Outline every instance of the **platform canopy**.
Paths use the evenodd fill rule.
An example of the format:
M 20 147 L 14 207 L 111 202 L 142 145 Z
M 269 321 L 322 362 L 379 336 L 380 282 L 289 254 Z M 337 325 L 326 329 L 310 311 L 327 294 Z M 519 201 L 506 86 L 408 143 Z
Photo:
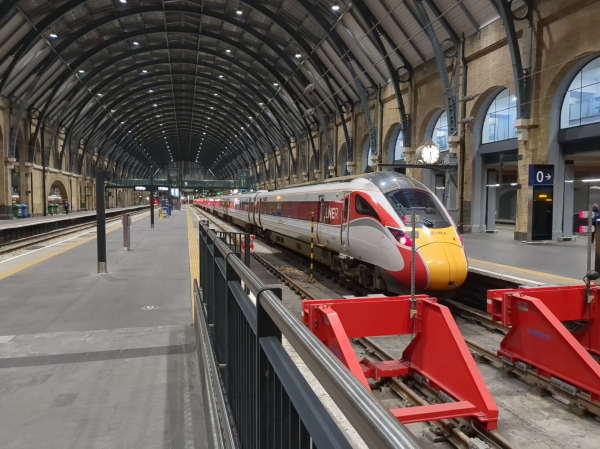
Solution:
M 498 17 L 498 0 L 359 0 L 351 1 L 313 0 L 5 0 L 0 3 L 0 93 L 12 103 L 10 156 L 16 153 L 19 127 L 32 126 L 26 142 L 31 161 L 41 145 L 36 143 L 41 125 L 51 137 L 63 137 L 57 150 L 61 161 L 65 153 L 75 159 L 74 169 L 81 173 L 84 155 L 96 154 L 118 165 L 128 167 L 141 178 L 176 160 L 195 161 L 212 170 L 216 177 L 230 177 L 236 168 L 247 168 L 280 151 L 291 151 L 292 144 L 333 123 L 336 116 L 352 113 L 356 105 L 368 106 L 379 87 L 392 82 L 399 95 L 399 83 L 410 79 L 413 68 L 434 57 L 436 49 L 451 53 L 463 34 L 478 33 L 480 26 Z M 397 95 L 403 123 L 408 123 L 401 97 Z

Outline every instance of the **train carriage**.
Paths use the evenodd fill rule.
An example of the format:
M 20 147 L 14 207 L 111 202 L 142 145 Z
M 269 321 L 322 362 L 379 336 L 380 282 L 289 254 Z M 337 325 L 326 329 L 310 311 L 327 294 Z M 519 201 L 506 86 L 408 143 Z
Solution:
M 416 266 L 416 284 L 419 289 L 439 291 L 455 289 L 464 282 L 467 272 L 467 260 L 462 241 L 450 216 L 436 196 L 419 182 L 407 176 L 391 172 L 379 172 L 368 174 L 334 179 L 321 183 L 313 183 L 274 190 L 228 196 L 219 200 L 206 199 L 204 207 L 215 212 L 249 231 L 257 233 L 293 250 L 306 254 L 310 251 L 311 221 L 314 227 L 315 258 L 320 262 L 330 265 L 334 270 L 359 281 L 362 285 L 376 289 L 403 292 L 410 281 L 411 247 L 410 232 L 412 228 L 407 218 L 414 212 L 419 218 L 416 228 L 418 234 L 415 243 L 417 249 Z

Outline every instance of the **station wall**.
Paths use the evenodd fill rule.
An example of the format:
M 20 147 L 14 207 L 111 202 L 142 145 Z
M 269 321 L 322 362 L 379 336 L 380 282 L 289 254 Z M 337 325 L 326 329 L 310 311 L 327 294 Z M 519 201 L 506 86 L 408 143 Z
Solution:
M 525 59 L 530 54 L 532 70 L 531 81 L 531 118 L 517 123 L 518 137 L 512 143 L 522 159 L 515 163 L 516 183 L 521 185 L 521 189 L 509 194 L 503 193 L 502 215 L 515 216 L 515 239 L 525 240 L 527 231 L 528 209 L 528 164 L 543 163 L 554 164 L 556 169 L 553 238 L 560 238 L 563 233 L 563 185 L 564 157 L 561 153 L 557 139 L 561 105 L 564 94 L 577 70 L 600 53 L 600 29 L 597 25 L 597 19 L 600 15 L 600 2 L 589 0 L 542 0 L 535 3 L 531 33 L 532 37 L 529 53 L 524 37 L 528 31 L 528 21 L 516 21 L 520 50 Z M 466 118 L 473 117 L 473 121 L 459 128 L 459 138 L 465 138 L 464 214 L 462 221 L 466 232 L 478 232 L 486 230 L 486 172 L 488 165 L 481 153 L 482 126 L 488 107 L 497 93 L 506 88 L 515 93 L 515 86 L 509 49 L 503 24 L 499 18 L 481 28 L 480 33 L 465 38 L 463 60 L 460 64 L 461 74 L 466 65 L 466 96 L 475 96 L 474 100 L 460 104 Z M 445 107 L 440 77 L 434 59 L 414 68 L 412 83 L 400 83 L 402 95 L 411 115 L 412 128 L 402 132 L 411 133 L 412 146 L 404 148 L 404 161 L 414 163 L 415 150 L 425 141 L 433 126 L 432 121 Z M 364 112 L 360 104 L 354 104 L 352 112 L 345 114 L 344 119 L 353 143 L 354 156 L 351 162 L 347 160 L 345 139 L 339 115 L 327 131 L 335 142 L 335 176 L 343 175 L 346 168 L 350 174 L 362 173 L 368 130 Z M 370 111 L 378 142 L 378 162 L 384 164 L 394 162 L 389 158 L 391 137 L 400 122 L 400 118 L 393 87 L 390 83 L 371 95 L 369 103 Z M 267 188 L 316 179 L 323 179 L 325 172 L 321 166 L 316 174 L 304 172 L 299 162 L 297 176 L 263 183 L 262 187 Z M 434 178 L 428 170 L 407 168 L 407 174 L 433 187 Z M 319 153 L 323 153 L 325 140 L 321 131 L 315 141 Z M 460 189 L 459 184 L 449 201 L 459 207 Z M 581 204 L 582 189 L 578 189 L 575 203 Z M 454 74 L 455 67 L 449 61 L 447 69 L 450 75 Z M 298 147 L 302 150 L 308 150 L 309 146 L 304 140 Z M 600 152 L 597 164 L 600 170 Z

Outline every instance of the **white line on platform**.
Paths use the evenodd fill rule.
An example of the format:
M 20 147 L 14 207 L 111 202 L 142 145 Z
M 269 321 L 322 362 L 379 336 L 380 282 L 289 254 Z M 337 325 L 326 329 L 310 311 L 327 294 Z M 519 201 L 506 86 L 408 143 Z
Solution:
M 484 275 L 495 278 L 514 282 L 518 284 L 529 284 L 537 286 L 547 285 L 544 283 L 540 282 L 505 274 L 470 266 L 468 270 L 475 273 Z

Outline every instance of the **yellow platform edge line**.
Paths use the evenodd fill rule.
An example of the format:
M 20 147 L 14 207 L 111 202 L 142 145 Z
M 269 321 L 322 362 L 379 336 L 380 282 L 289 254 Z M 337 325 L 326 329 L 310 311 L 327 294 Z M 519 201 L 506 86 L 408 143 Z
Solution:
M 96 239 L 97 235 L 95 235 L 74 243 L 58 250 L 19 265 L 0 273 L 0 280 L 4 279 L 10 276 L 44 261 L 68 251 L 81 245 Z M 106 229 L 106 234 L 122 228 L 122 224 Z M 133 218 L 132 221 L 137 221 L 145 217 L 145 213 L 140 216 Z
M 190 264 L 191 299 L 192 322 L 196 321 L 195 320 L 194 286 L 194 280 L 199 281 L 199 243 L 194 228 L 190 211 L 190 207 L 189 204 L 186 208 L 188 227 L 188 241 Z
M 482 264 L 505 269 L 509 270 L 513 270 L 524 273 L 531 274 L 538 276 L 572 282 L 582 283 L 582 280 L 580 279 L 571 278 L 552 274 L 538 271 L 532 270 L 500 264 L 492 262 L 474 259 L 469 258 L 469 263 L 473 262 L 478 264 Z M 503 274 L 508 274 L 507 272 Z

